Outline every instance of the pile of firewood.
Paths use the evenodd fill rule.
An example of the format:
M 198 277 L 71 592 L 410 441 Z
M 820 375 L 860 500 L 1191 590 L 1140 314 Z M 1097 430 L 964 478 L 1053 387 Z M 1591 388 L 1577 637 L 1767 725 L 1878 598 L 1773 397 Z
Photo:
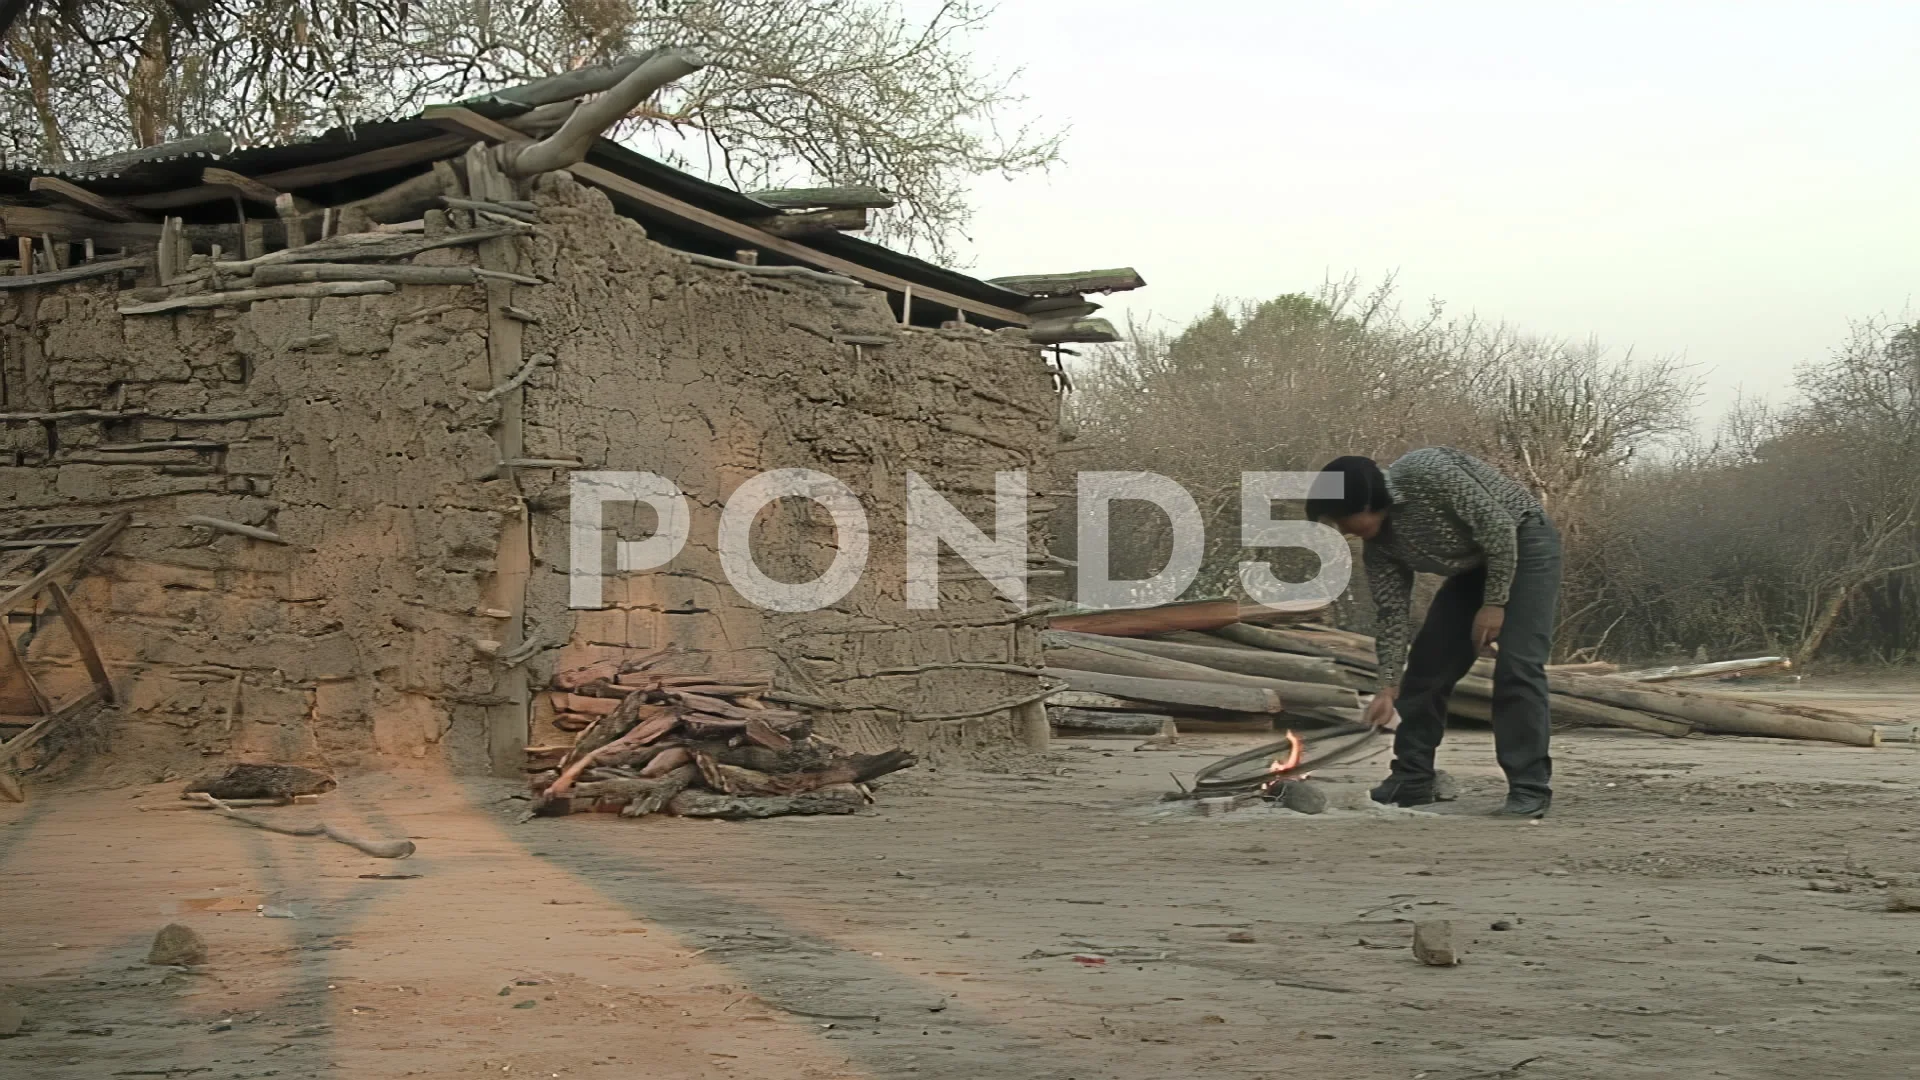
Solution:
M 1044 636 L 1048 675 L 1067 687 L 1049 700 L 1049 720 L 1062 731 L 1159 735 L 1186 725 L 1227 722 L 1270 728 L 1278 714 L 1289 718 L 1282 726 L 1348 723 L 1358 718 L 1361 695 L 1377 688 L 1377 661 L 1372 637 L 1297 620 L 1311 613 L 1274 613 L 1225 601 L 1208 601 L 1132 611 L 1058 616 Z M 1834 710 L 1677 689 L 1673 681 L 1784 670 L 1789 663 L 1776 656 L 1621 673 L 1611 663 L 1549 666 L 1548 670 L 1555 723 L 1629 728 L 1677 738 L 1699 733 L 1817 740 L 1860 746 L 1879 745 L 1881 730 L 1859 716 Z M 1482 721 L 1491 719 L 1493 661 L 1483 659 L 1457 686 L 1448 706 L 1453 716 Z
M 531 748 L 529 768 L 536 816 L 596 811 L 639 817 L 656 812 L 693 817 L 760 818 L 792 814 L 853 813 L 872 800 L 868 782 L 916 763 L 912 752 L 898 749 L 872 755 L 849 752 L 814 734 L 806 715 L 775 703 L 771 674 L 746 671 L 689 674 L 650 670 L 646 663 L 607 662 L 556 675 L 553 687 L 560 725 L 582 725 L 572 746 Z

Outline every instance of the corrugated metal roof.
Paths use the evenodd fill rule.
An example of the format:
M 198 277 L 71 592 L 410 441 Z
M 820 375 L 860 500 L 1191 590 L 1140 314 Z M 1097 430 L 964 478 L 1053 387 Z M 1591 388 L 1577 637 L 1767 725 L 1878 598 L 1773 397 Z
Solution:
M 211 132 L 152 146 L 78 162 L 34 165 L 26 172 L 37 175 L 56 175 L 76 179 L 93 179 L 118 176 L 138 166 L 177 160 L 218 158 L 231 152 L 233 145 L 231 137 L 225 132 Z

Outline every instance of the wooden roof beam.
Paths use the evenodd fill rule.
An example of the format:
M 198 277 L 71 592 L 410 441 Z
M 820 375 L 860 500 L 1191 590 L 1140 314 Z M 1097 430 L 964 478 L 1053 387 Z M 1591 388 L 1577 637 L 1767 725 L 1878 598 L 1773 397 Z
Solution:
M 85 213 L 111 221 L 124 223 L 150 221 L 150 217 L 139 212 L 121 201 L 102 196 L 69 181 L 53 176 L 36 176 L 30 182 L 30 190 L 52 195 L 76 207 Z
M 428 162 L 458 155 L 476 139 L 467 135 L 451 133 L 250 178 L 263 188 L 284 192 L 350 179 L 354 177 Z M 170 209 L 231 198 L 237 189 L 229 184 L 203 183 L 195 187 L 129 197 L 123 200 L 127 205 L 142 209 Z
M 1005 277 L 989 279 L 990 283 L 1011 291 L 1034 297 L 1048 297 L 1066 294 L 1105 293 L 1138 289 L 1146 284 L 1137 271 L 1130 268 Z
M 887 209 L 896 205 L 897 201 L 893 196 L 877 188 L 869 186 L 842 186 L 836 187 L 782 189 L 750 193 L 750 197 L 769 206 L 790 210 L 823 209 Z
M 899 277 L 815 249 L 693 205 L 598 166 L 583 162 L 567 168 L 577 178 L 718 234 L 791 259 L 803 265 L 850 277 L 877 288 L 904 293 L 910 290 L 916 300 L 934 303 L 1016 326 L 1028 326 L 1028 316 L 1010 308 L 968 299 L 933 287 L 917 285 Z M 506 142 L 523 138 L 514 129 L 461 107 L 429 109 L 426 116 L 448 127 L 493 141 Z

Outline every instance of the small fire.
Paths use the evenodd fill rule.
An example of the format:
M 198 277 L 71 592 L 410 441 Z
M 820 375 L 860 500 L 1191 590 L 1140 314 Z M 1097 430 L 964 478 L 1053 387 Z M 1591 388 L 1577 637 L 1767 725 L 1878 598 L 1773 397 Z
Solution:
M 1285 735 L 1290 747 L 1284 758 L 1277 758 L 1269 764 L 1269 778 L 1262 786 L 1262 792 L 1270 792 L 1277 784 L 1290 777 L 1286 775 L 1299 765 L 1303 755 L 1303 742 L 1296 732 L 1288 730 Z

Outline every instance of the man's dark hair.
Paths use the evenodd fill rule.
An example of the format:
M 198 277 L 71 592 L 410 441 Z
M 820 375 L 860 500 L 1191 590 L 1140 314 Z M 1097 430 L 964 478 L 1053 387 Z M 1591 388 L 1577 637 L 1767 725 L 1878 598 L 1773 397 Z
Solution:
M 1363 456 L 1351 455 L 1337 458 L 1325 465 L 1311 483 L 1306 508 L 1306 518 L 1311 521 L 1322 521 L 1329 518 L 1344 518 L 1363 511 L 1385 510 L 1392 504 L 1383 471 L 1373 459 Z

